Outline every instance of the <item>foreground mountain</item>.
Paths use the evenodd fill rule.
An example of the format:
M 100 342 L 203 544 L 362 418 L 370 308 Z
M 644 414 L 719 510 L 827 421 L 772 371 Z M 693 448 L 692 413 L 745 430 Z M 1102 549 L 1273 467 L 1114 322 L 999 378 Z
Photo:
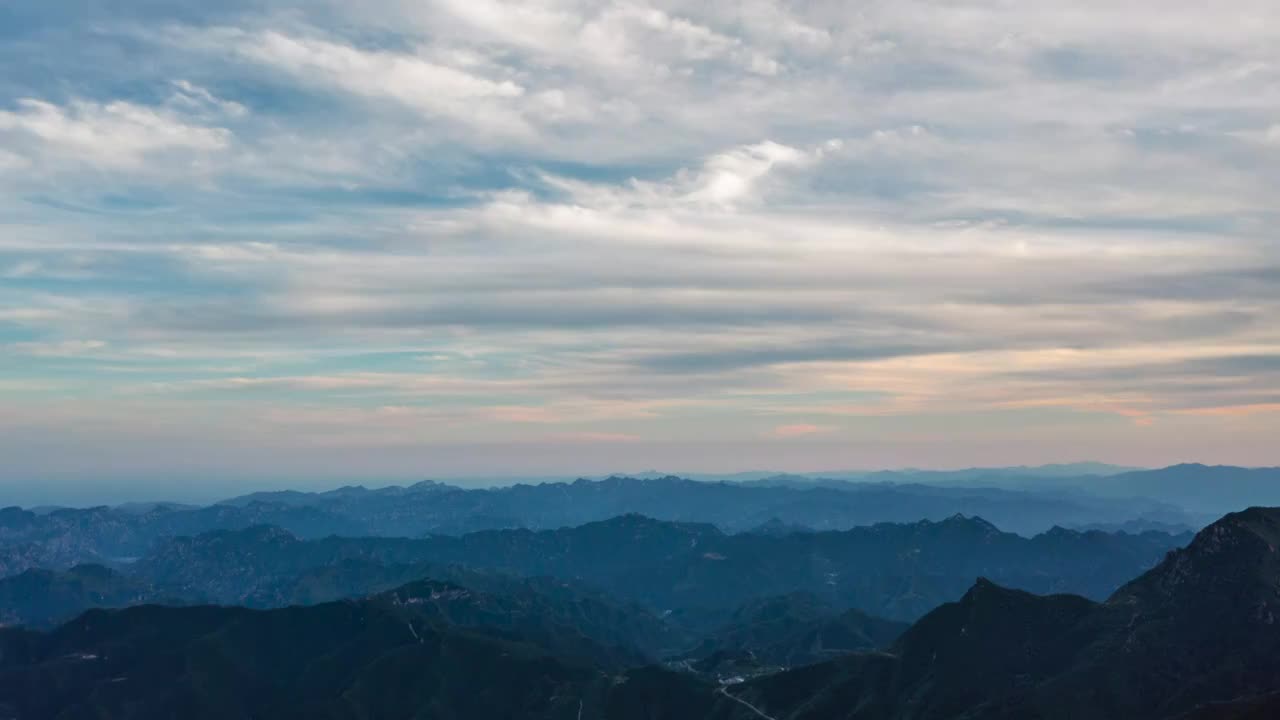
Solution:
M 1054 530 L 1031 539 L 1003 532 L 979 518 L 954 517 L 940 522 L 878 525 L 844 531 L 773 536 L 754 534 L 728 535 L 709 525 L 664 522 L 633 515 L 572 528 L 548 531 L 506 530 L 419 539 L 363 538 L 300 539 L 279 529 L 257 528 L 241 532 L 222 531 L 167 541 L 129 570 L 166 593 L 224 604 L 272 604 L 297 598 L 296 580 L 352 563 L 375 579 L 383 566 L 395 580 L 395 566 L 463 567 L 525 577 L 548 576 L 588 585 L 623 600 L 641 603 L 656 612 L 696 615 L 705 610 L 713 626 L 725 621 L 732 611 L 752 600 L 800 591 L 811 593 L 833 606 L 897 620 L 913 620 L 942 603 L 958 598 L 978 575 L 1036 592 L 1074 592 L 1101 599 L 1190 538 L 1154 533 L 1136 535 Z
M 370 600 L 266 611 L 214 607 L 176 608 L 145 606 L 119 611 L 93 611 L 47 635 L 15 630 L 0 632 L 0 713 L 19 718 L 87 717 L 184 718 L 517 718 L 566 720 L 597 716 L 628 657 L 579 637 L 534 609 L 444 584 L 412 585 Z
M 1194 541 L 1099 604 L 1075 596 L 1036 596 L 979 580 L 959 602 L 944 605 L 920 620 L 885 653 L 859 655 L 765 678 L 743 686 L 738 694 L 774 718 L 922 719 L 1106 718 L 1271 717 L 1280 681 L 1280 509 L 1254 509 L 1229 515 L 1199 533 Z
M 231 604 L 260 608 L 275 608 L 293 605 L 313 605 L 340 599 L 359 598 L 427 579 L 463 587 L 477 596 L 500 598 L 528 607 L 536 607 L 560 624 L 609 647 L 627 648 L 633 661 L 656 659 L 688 647 L 695 639 L 689 632 L 632 603 L 621 602 L 573 582 L 548 578 L 516 578 L 500 574 L 424 564 L 387 566 L 350 559 L 333 566 L 320 567 L 289 578 Z M 4 608 L 3 624 L 43 629 L 64 622 L 90 609 L 123 607 L 142 604 L 195 605 L 212 602 L 208 594 L 191 587 L 159 587 L 144 578 L 96 566 L 81 566 L 65 572 L 34 570 L 0 581 L 0 608 Z

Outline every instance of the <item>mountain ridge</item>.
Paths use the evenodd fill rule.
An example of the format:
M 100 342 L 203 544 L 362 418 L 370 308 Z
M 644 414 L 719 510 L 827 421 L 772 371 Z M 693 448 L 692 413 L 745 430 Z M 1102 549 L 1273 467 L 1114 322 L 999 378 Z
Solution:
M 907 716 L 926 720 L 961 717 L 979 720 L 1098 718 L 1153 720 L 1176 717 L 1215 717 L 1212 709 L 1239 703 L 1241 714 L 1272 708 L 1280 670 L 1280 634 L 1275 625 L 1280 605 L 1280 508 L 1254 508 L 1228 515 L 1201 531 L 1186 548 L 1172 551 L 1155 567 L 1125 584 L 1102 603 L 1070 595 L 1036 596 L 979 579 L 960 600 L 940 606 L 908 629 L 886 654 L 855 656 L 754 681 L 742 688 L 752 702 L 777 718 L 824 717 L 876 720 Z

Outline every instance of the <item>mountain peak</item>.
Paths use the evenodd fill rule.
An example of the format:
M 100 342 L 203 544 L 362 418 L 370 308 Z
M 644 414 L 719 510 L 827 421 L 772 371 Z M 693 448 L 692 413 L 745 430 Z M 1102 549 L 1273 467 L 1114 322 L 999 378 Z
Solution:
M 1242 559 L 1241 554 L 1246 552 L 1254 559 L 1276 554 L 1280 545 L 1280 508 L 1252 507 L 1242 511 L 1231 513 L 1201 530 L 1184 550 L 1180 552 L 1194 558 L 1203 559 L 1227 555 Z
M 1210 596 L 1273 603 L 1280 592 L 1280 508 L 1253 507 L 1246 510 L 1229 514 L 1200 531 L 1186 548 L 1173 551 L 1157 566 L 1117 591 L 1107 603 L 1112 604 L 1163 604 L 1180 602 L 1198 605 Z
M 985 534 L 1000 533 L 999 528 L 981 517 L 964 515 L 963 513 L 956 513 L 942 520 L 930 523 L 937 527 L 980 531 Z
M 961 606 L 989 605 L 996 603 L 1004 604 L 1028 601 L 1038 597 L 1025 591 L 1011 588 L 1001 585 L 984 576 L 977 577 L 973 584 L 958 602 Z
M 1249 532 L 1273 546 L 1280 545 L 1280 508 L 1271 508 L 1254 506 L 1238 512 L 1228 514 L 1218 521 L 1212 524 L 1210 528 L 1221 526 L 1225 528 L 1232 528 L 1239 532 Z
M 982 591 L 986 591 L 994 588 L 998 588 L 1002 587 L 982 575 L 976 579 L 974 584 L 969 592 Z

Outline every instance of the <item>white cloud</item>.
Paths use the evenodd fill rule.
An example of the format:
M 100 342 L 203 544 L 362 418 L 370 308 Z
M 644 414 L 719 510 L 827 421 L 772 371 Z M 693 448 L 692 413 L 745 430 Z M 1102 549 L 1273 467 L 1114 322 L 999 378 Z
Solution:
M 11 171 L 23 170 L 29 167 L 31 163 L 28 159 L 18 154 L 0 147 L 0 173 Z
M 588 183 L 546 174 L 540 176 L 543 181 L 568 194 L 579 210 L 587 212 L 645 208 L 652 210 L 686 208 L 709 210 L 729 210 L 761 199 L 769 177 L 783 170 L 799 170 L 813 165 L 841 150 L 843 141 L 831 140 L 808 150 L 766 140 L 735 147 L 709 155 L 698 167 L 682 169 L 662 181 L 644 181 L 633 179 L 623 186 Z M 526 203 L 528 195 L 498 195 L 495 205 L 499 207 Z M 575 209 L 563 208 L 572 214 Z
M 1265 357 L 1278 347 L 1274 228 L 1280 41 L 1263 0 L 1241 0 L 1228 16 L 1197 3 L 805 2 L 774 0 L 374 0 L 359 4 L 322 1 L 297 14 L 271 2 L 173 24 L 146 18 L 127 37 L 156 62 L 88 69 L 83 58 L 113 57 L 118 28 L 69 29 L 95 53 L 62 53 L 58 61 L 6 74 L 6 89 L 61 73 L 64 81 L 0 100 L 0 168 L 24 188 L 0 199 L 0 273 L 25 281 L 0 291 L 0 319 L 45 340 L 27 350 L 59 350 L 58 338 L 103 337 L 89 357 L 121 376 L 160 367 L 174 378 L 143 392 L 150 404 L 172 393 L 220 393 L 245 416 L 268 391 L 315 402 L 298 411 L 335 435 L 365 418 L 351 404 L 406 398 L 474 407 L 367 413 L 407 443 L 433 432 L 464 440 L 495 421 L 574 437 L 573 417 L 644 423 L 657 417 L 754 441 L 772 428 L 847 430 L 844 418 L 972 414 L 1014 408 L 1118 416 L 1237 406 L 1276 387 L 1274 375 L 1207 370 L 1166 379 L 1129 371 L 1229 355 Z M 436 358 L 428 367 L 352 373 L 374 353 L 390 366 L 404 353 Z M 52 87 L 79 87 L 86 98 L 52 101 Z M 589 430 L 647 437 L 657 425 Z M 143 86 L 159 99 L 103 97 Z M 140 388 L 116 378 L 96 381 L 125 395 Z M 837 397 L 850 392 L 877 394 L 875 402 Z M 54 279 L 57 287 L 31 294 L 29 285 Z M 112 169 L 111 184 L 85 166 Z
M 704 165 L 700 173 L 691 180 L 691 187 L 687 195 L 690 199 L 720 205 L 730 205 L 751 195 L 761 180 L 775 168 L 804 166 L 821 157 L 822 150 L 807 152 L 771 141 L 766 141 L 712 156 Z
M 226 128 L 205 126 L 170 110 L 139 105 L 119 100 L 104 103 L 77 99 L 62 106 L 27 97 L 17 101 L 18 111 L 0 110 L 0 132 L 15 131 L 35 139 L 43 150 L 48 150 L 63 159 L 109 168 L 141 168 L 148 155 L 169 151 L 186 151 L 201 154 L 227 149 L 233 134 Z M 23 149 L 29 145 L 21 136 L 10 136 L 13 148 Z
M 527 90 L 511 78 L 492 78 L 411 53 L 363 49 L 339 42 L 316 38 L 297 37 L 274 31 L 251 33 L 224 29 L 206 34 L 206 42 L 229 47 L 248 59 L 292 76 L 304 84 L 331 88 L 362 97 L 391 101 L 429 117 L 444 117 L 461 124 L 475 124 L 485 131 L 521 135 L 531 132 L 518 101 Z
M 36 357 L 71 357 L 89 354 L 106 347 L 106 343 L 99 340 L 66 340 L 53 342 L 19 342 L 0 347 L 7 347 L 10 351 L 18 354 Z
M 208 90 L 185 80 L 178 80 L 173 83 L 176 90 L 169 100 L 169 105 L 182 110 L 193 113 L 234 118 L 241 118 L 248 114 L 248 110 L 243 104 L 233 101 L 220 98 L 214 95 Z

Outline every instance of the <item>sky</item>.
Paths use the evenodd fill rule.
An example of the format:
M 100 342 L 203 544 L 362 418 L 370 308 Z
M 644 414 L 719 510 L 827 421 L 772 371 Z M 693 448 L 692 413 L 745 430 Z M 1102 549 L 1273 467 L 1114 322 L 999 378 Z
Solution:
M 1280 465 L 1280 8 L 1273 0 L 885 1 L 281 0 L 16 0 L 0 6 L 0 488 L 184 488 L 274 482 L 599 473 L 653 468 L 688 472 L 992 465 L 1089 460 L 1151 466 L 1186 461 Z

